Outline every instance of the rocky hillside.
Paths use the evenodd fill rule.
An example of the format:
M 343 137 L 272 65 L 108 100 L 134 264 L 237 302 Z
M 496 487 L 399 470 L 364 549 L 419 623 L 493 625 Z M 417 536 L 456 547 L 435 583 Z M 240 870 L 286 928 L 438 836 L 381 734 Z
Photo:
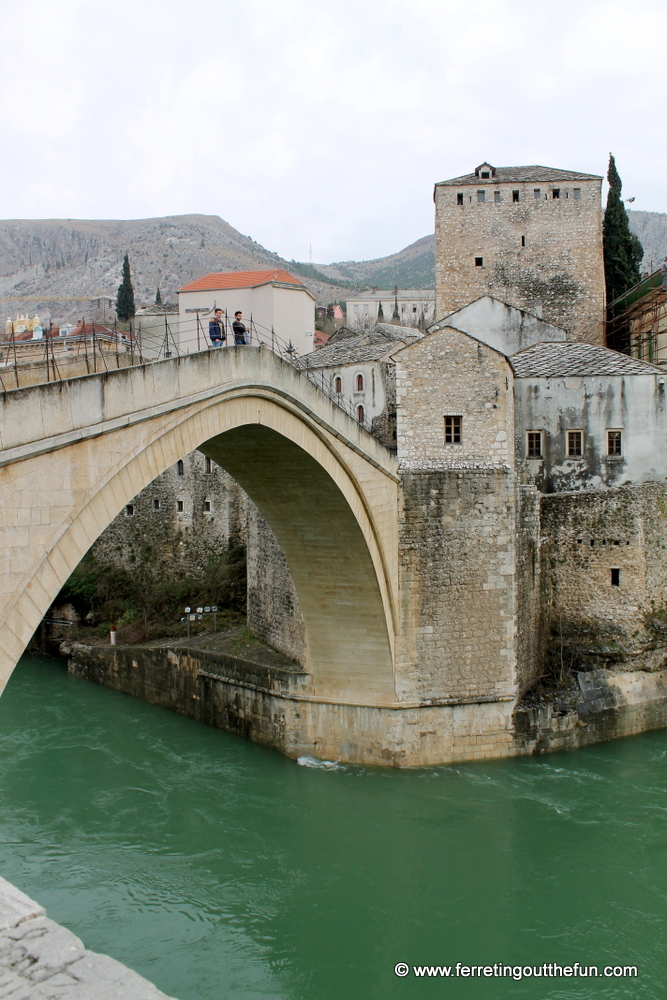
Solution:
M 629 211 L 628 215 L 631 230 L 638 236 L 642 243 L 644 250 L 644 256 L 642 270 L 656 270 L 667 254 L 667 214 L 663 213 L 636 211 Z
M 109 319 L 108 309 L 94 308 L 90 300 L 105 296 L 115 300 L 124 253 L 129 254 L 137 306 L 154 301 L 158 286 L 163 301 L 175 303 L 177 288 L 208 271 L 291 267 L 289 263 L 239 232 L 217 216 L 188 215 L 129 221 L 37 220 L 0 220 L 0 294 L 5 315 L 28 311 L 50 311 L 55 321 L 78 318 L 85 314 L 95 320 Z M 337 301 L 345 290 L 305 276 L 304 280 L 321 302 Z
M 370 261 L 346 261 L 328 265 L 309 265 L 287 261 L 240 233 L 218 216 L 188 215 L 130 221 L 20 220 L 0 221 L 0 295 L 5 316 L 18 312 L 50 311 L 56 322 L 82 317 L 109 321 L 109 308 L 94 308 L 90 300 L 105 296 L 115 300 L 123 255 L 129 252 L 137 305 L 152 303 L 159 286 L 163 301 L 175 303 L 177 288 L 208 271 L 282 267 L 300 274 L 322 305 L 346 298 L 350 290 L 367 286 L 428 288 L 434 286 L 434 235 L 425 236 L 396 254 Z M 667 252 L 667 214 L 635 211 L 628 212 L 632 229 L 641 239 L 645 250 L 644 269 L 657 266 Z

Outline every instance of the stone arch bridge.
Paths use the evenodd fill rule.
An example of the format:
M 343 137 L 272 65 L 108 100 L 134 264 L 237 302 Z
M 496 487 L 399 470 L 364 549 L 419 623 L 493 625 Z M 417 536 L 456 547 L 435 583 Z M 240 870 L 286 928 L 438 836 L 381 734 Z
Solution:
M 284 550 L 300 602 L 306 629 L 307 659 L 304 670 L 260 695 L 243 683 L 229 690 L 238 712 L 264 716 L 266 725 L 256 737 L 294 755 L 311 752 L 350 760 L 418 764 L 471 755 L 479 735 L 498 753 L 507 752 L 509 707 L 514 695 L 506 654 L 494 682 L 466 693 L 419 676 L 420 636 L 430 631 L 413 584 L 415 569 L 408 554 L 401 569 L 399 525 L 407 507 L 396 458 L 296 369 L 265 348 L 242 347 L 200 353 L 134 367 L 6 392 L 0 399 L 0 537 L 3 551 L 0 578 L 0 690 L 65 581 L 102 531 L 135 495 L 182 456 L 197 448 L 229 472 L 256 504 Z

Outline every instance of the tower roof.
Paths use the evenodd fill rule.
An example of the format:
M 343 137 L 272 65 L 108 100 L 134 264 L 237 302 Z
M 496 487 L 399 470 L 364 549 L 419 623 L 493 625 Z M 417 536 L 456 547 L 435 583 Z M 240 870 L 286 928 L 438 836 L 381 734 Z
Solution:
M 500 167 L 493 168 L 486 162 L 469 174 L 454 178 L 437 182 L 435 186 L 451 186 L 478 185 L 483 182 L 499 184 L 504 183 L 537 183 L 570 182 L 593 180 L 602 180 L 601 176 L 539 165 Z M 487 168 L 491 176 L 487 178 L 480 176 L 484 172 L 482 168 Z

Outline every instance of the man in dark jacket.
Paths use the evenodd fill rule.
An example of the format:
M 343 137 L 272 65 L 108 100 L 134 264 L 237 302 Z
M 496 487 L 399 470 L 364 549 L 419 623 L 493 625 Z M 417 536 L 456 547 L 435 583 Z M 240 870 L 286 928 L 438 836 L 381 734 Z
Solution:
M 242 321 L 242 311 L 238 311 L 234 314 L 233 329 L 235 346 L 244 345 L 248 343 L 247 336 L 247 329 Z
M 209 337 L 213 347 L 221 346 L 222 342 L 226 341 L 226 337 L 222 315 L 222 310 L 218 308 L 214 310 L 214 316 L 209 322 Z

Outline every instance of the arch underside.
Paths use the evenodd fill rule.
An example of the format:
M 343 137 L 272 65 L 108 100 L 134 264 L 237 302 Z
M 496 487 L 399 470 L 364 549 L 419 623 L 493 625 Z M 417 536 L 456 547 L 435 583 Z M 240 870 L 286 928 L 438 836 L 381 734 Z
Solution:
M 3 687 L 20 655 L 66 579 L 102 531 L 132 498 L 182 456 L 197 448 L 228 471 L 253 500 L 269 524 L 284 551 L 298 595 L 306 629 L 307 667 L 312 679 L 309 694 L 327 699 L 377 704 L 394 702 L 391 596 L 379 535 L 362 485 L 321 429 L 267 393 L 235 395 L 78 443 L 9 467 L 20 484 L 19 494 L 31 494 L 31 511 L 38 510 L 36 530 L 18 536 L 20 544 L 5 559 L 10 591 L 0 595 L 1 647 L 0 683 Z M 54 488 L 44 490 L 45 462 Z M 3 506 L 7 501 L 11 481 L 0 489 Z M 11 548 L 11 531 L 5 527 L 5 537 Z

